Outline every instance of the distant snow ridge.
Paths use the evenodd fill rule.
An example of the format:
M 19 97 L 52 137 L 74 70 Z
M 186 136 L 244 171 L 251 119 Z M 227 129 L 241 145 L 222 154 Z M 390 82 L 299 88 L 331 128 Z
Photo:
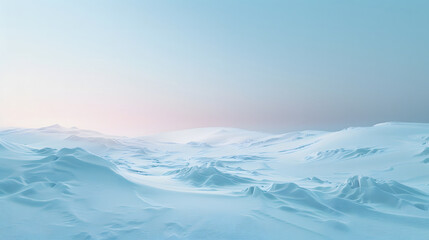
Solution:
M 92 136 L 106 136 L 98 132 L 89 130 L 85 130 L 79 129 L 75 127 L 67 128 L 57 124 L 45 127 L 43 127 L 35 130 L 43 133 L 58 134 L 69 134 L 73 135 Z
M 90 144 L 95 144 L 100 145 L 106 147 L 106 148 L 124 146 L 118 140 L 114 139 L 99 137 L 84 137 L 76 135 L 71 135 L 64 140 L 67 141 L 73 141 L 81 143 Z
M 310 181 L 321 184 L 327 183 L 331 183 L 332 182 L 321 180 L 320 178 L 314 177 L 309 177 L 304 179 L 304 180 Z
M 272 144 L 282 142 L 292 142 L 305 139 L 310 139 L 324 134 L 327 132 L 319 131 L 301 131 L 299 132 L 294 132 L 283 134 L 271 136 L 263 137 L 256 140 L 250 143 L 249 146 L 253 147 L 258 146 L 269 146 Z
M 348 149 L 340 148 L 340 149 L 321 151 L 323 152 L 318 152 L 312 155 L 307 156 L 305 160 L 314 160 L 333 159 L 349 159 L 353 158 L 364 157 L 376 154 L 381 153 L 385 151 L 385 149 L 379 148 L 372 148 L 366 147 L 368 148 Z
M 202 144 L 202 146 L 211 146 L 215 145 L 219 146 L 231 144 L 241 144 L 250 143 L 260 138 L 270 136 L 268 134 L 240 129 L 230 128 L 217 128 L 215 127 L 211 128 L 202 128 L 190 129 L 172 132 L 158 134 L 141 138 L 153 141 L 166 142 L 173 143 L 188 144 L 195 145 Z
M 201 187 L 223 186 L 234 185 L 244 183 L 248 183 L 252 181 L 250 178 L 241 177 L 220 171 L 216 167 L 208 165 L 203 166 L 195 166 L 183 168 L 179 170 L 172 171 L 167 174 L 176 176 L 173 178 L 179 179 L 183 181 L 191 183 L 193 185 Z

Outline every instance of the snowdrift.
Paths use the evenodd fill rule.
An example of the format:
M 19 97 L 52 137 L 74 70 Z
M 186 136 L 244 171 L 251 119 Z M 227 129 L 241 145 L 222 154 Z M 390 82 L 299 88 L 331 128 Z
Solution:
M 429 124 L 399 123 L 383 123 L 370 127 L 348 128 L 337 132 L 305 131 L 275 135 L 228 128 L 194 129 L 137 138 L 116 137 L 77 128 L 66 128 L 58 125 L 37 129 L 9 129 L 0 131 L 0 239 L 286 239 L 426 239 L 429 234 Z

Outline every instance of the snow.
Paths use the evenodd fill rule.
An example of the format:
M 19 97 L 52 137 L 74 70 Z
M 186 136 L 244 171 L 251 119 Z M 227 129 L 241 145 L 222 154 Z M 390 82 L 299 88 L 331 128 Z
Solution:
M 56 125 L 37 129 L 0 129 L 0 239 L 418 239 L 427 239 L 429 233 L 429 124 L 389 122 L 368 127 L 348 128 L 337 132 L 305 131 L 282 134 L 269 134 L 229 128 L 199 128 L 136 138 L 108 136 L 97 132 Z

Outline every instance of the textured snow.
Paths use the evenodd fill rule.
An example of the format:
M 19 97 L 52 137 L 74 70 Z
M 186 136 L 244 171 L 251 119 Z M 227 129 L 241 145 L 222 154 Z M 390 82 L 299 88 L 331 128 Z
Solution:
M 136 138 L 108 136 L 97 132 L 56 125 L 38 129 L 4 129 L 0 131 L 0 239 L 418 239 L 429 239 L 429 124 L 401 123 L 383 123 L 370 127 L 350 128 L 335 132 L 307 131 L 278 134 L 269 134 L 229 128 L 206 128 L 186 130 Z

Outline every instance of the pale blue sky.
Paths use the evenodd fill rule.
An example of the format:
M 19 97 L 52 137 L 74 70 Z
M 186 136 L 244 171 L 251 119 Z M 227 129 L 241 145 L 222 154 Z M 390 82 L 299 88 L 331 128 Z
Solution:
M 213 126 L 237 127 L 269 131 L 285 131 L 303 129 L 332 129 L 390 121 L 429 122 L 429 1 L 342 1 L 134 1 L 40 1 L 0 0 L 0 126 L 38 127 L 56 123 L 94 129 L 109 133 L 135 135 L 186 128 Z

